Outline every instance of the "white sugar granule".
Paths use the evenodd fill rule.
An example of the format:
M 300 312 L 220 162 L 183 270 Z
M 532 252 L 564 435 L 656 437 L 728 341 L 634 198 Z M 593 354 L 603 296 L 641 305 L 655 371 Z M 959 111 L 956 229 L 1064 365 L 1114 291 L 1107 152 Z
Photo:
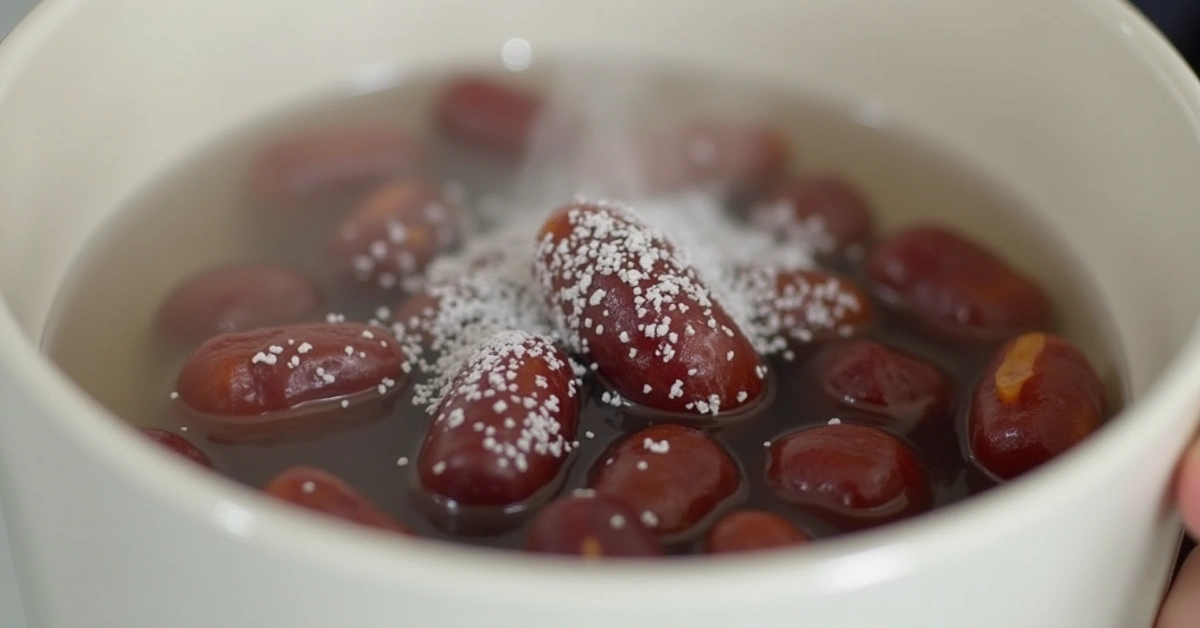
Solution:
M 830 325 L 839 316 L 858 307 L 853 295 L 842 290 L 835 280 L 814 286 L 797 280 L 778 290 L 779 272 L 814 268 L 813 252 L 821 247 L 793 240 L 786 242 L 732 218 L 717 196 L 701 190 L 622 204 L 606 203 L 649 227 L 648 232 L 668 245 L 675 260 L 695 278 L 655 284 L 636 274 L 654 263 L 653 254 L 634 263 L 629 280 L 646 286 L 642 308 L 659 308 L 659 323 L 643 327 L 642 334 L 665 339 L 659 360 L 674 360 L 671 350 L 683 336 L 695 335 L 695 327 L 675 323 L 691 308 L 719 302 L 760 354 L 771 355 L 786 352 L 788 340 L 804 342 L 812 337 L 811 330 Z M 433 411 L 444 395 L 451 379 L 485 340 L 503 331 L 521 331 L 579 348 L 547 305 L 534 271 L 538 248 L 537 235 L 546 217 L 558 207 L 506 206 L 496 197 L 487 198 L 494 211 L 504 212 L 505 220 L 497 228 L 475 228 L 460 251 L 437 258 L 424 273 L 424 289 L 434 305 L 403 315 L 394 311 L 390 327 L 403 346 L 417 380 L 413 402 Z M 605 299 L 604 291 L 591 286 L 587 273 L 580 273 L 566 289 L 584 303 L 598 305 Z M 695 399 L 695 406 L 714 413 L 718 407 L 733 405 L 733 400 Z M 668 392 L 672 399 L 687 395 L 686 382 L 677 382 Z M 605 336 L 609 341 L 628 344 L 635 339 L 625 332 Z M 577 374 L 586 374 L 585 365 L 572 364 Z M 605 320 L 594 320 L 592 325 L 609 326 Z M 636 349 L 628 348 L 630 360 L 637 356 Z M 673 297 L 681 292 L 689 298 Z

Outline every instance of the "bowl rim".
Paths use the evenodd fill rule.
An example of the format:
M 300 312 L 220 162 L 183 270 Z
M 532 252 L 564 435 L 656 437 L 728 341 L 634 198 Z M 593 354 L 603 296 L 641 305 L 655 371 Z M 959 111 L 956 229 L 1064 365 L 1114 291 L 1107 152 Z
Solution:
M 567 596 L 582 608 L 611 606 L 613 598 L 659 600 L 667 591 L 684 592 L 693 606 L 714 606 L 762 598 L 784 578 L 803 573 L 816 586 L 805 594 L 839 593 L 871 585 L 952 557 L 1002 531 L 1026 525 L 1035 504 L 1053 502 L 1068 488 L 1076 493 L 1102 487 L 1111 477 L 1095 470 L 1115 467 L 1139 454 L 1142 447 L 1190 416 L 1200 384 L 1200 326 L 1194 326 L 1187 339 L 1146 392 L 1092 438 L 1036 472 L 1003 488 L 910 520 L 803 548 L 743 556 L 708 557 L 722 564 L 719 569 L 692 569 L 692 560 L 607 562 L 582 568 L 574 561 L 395 537 L 277 503 L 225 478 L 197 469 L 150 444 L 87 395 L 52 364 L 22 330 L 4 299 L 0 296 L 0 368 L 40 414 L 59 423 L 60 429 L 87 443 L 96 460 L 166 508 L 208 523 L 212 533 L 254 542 L 302 561 L 443 594 L 444 582 L 430 574 L 439 571 L 478 580 L 470 595 L 501 600 L 534 589 Z M 1146 18 L 1124 0 L 1073 1 L 1079 11 L 1097 22 L 1096 27 L 1122 31 L 1127 46 L 1170 88 L 1192 127 L 1194 141 L 1200 142 L 1200 84 L 1186 62 Z M 9 93 L 27 58 L 85 0 L 43 0 L 0 45 L 0 101 Z M 20 526 L 19 508 L 7 516 L 10 527 Z M 595 586 L 604 586 L 604 596 L 594 595 Z M 729 578 L 738 578 L 739 587 L 728 587 Z

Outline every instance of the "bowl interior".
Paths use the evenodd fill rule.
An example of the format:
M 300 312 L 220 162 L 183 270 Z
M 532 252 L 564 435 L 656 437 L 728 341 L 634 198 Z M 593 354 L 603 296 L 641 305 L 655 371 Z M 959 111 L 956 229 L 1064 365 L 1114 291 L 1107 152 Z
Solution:
M 171 7 L 149 2 L 88 3 L 60 0 L 42 8 L 37 22 L 19 31 L 0 51 L 0 287 L 7 310 L 0 319 L 0 357 L 26 392 L 49 400 L 52 417 L 80 438 L 98 435 L 97 410 L 37 355 L 35 346 L 70 262 L 90 236 L 148 180 L 212 138 L 294 100 L 404 74 L 410 67 L 476 58 L 499 60 L 500 47 L 515 35 L 530 41 L 535 55 L 567 51 L 636 55 L 794 86 L 872 111 L 984 171 L 1035 211 L 1087 270 L 1110 313 L 1134 404 L 1101 438 L 1037 478 L 1040 493 L 1078 490 L 1104 479 L 1083 467 L 1119 467 L 1141 453 L 1161 430 L 1180 421 L 1168 411 L 1182 408 L 1200 366 L 1191 333 L 1200 308 L 1200 291 L 1187 289 L 1188 271 L 1200 267 L 1200 251 L 1190 236 L 1200 230 L 1197 123 L 1198 92 L 1190 73 L 1141 19 L 1117 2 L 1044 4 L 1030 0 L 964 6 L 959 2 L 887 3 L 745 2 L 736 11 L 679 0 L 664 0 L 649 8 L 636 1 L 614 0 L 601 6 L 529 1 L 483 6 L 463 0 L 423 3 L 342 2 L 335 9 L 310 1 L 298 12 L 294 1 L 260 0 L 237 22 L 217 5 L 195 7 L 184 24 Z M 149 465 L 201 500 L 238 495 L 232 488 L 174 469 L 116 431 L 97 438 L 115 466 Z M 980 234 L 1020 265 L 1033 264 L 1020 237 L 1005 237 L 1005 225 L 964 224 L 954 207 L 937 207 L 925 215 Z M 854 542 L 876 543 L 950 524 L 938 517 Z M 1162 382 L 1164 371 L 1183 350 L 1174 378 Z M 261 34 L 269 26 L 281 39 L 265 46 Z M 383 21 L 397 26 L 385 32 L 362 27 Z M 270 505 L 249 506 L 273 522 Z M 220 38 L 224 54 L 211 55 L 211 40 Z M 327 35 L 331 32 L 361 32 L 351 40 Z

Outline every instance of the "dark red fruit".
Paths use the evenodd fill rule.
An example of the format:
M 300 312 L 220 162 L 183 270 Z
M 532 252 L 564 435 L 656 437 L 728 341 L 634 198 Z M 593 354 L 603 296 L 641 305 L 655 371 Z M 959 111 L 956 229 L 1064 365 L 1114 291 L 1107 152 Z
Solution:
M 209 469 L 214 468 L 210 457 L 185 438 L 176 433 L 160 429 L 146 428 L 140 428 L 140 432 L 152 440 L 189 460 Z
M 757 267 L 741 269 L 738 280 L 746 294 L 750 295 L 750 305 L 755 327 L 781 336 L 794 346 L 856 336 L 873 326 L 875 321 L 875 309 L 868 294 L 851 280 L 836 274 L 818 270 L 784 270 Z
M 663 130 L 646 136 L 640 140 L 640 158 L 647 185 L 654 190 L 675 190 L 691 186 L 712 185 L 735 191 L 758 187 L 782 175 L 788 163 L 788 147 L 781 131 L 768 126 L 733 121 L 699 120 L 676 128 Z
M 441 306 L 441 299 L 426 288 L 417 291 L 408 296 L 394 311 L 392 329 L 404 347 L 420 347 L 423 352 L 431 341 L 431 331 L 439 315 Z
M 299 466 L 287 469 L 271 480 L 263 490 L 267 494 L 297 506 L 336 517 L 349 522 L 398 533 L 411 534 L 411 529 L 380 510 L 350 486 L 335 476 L 316 468 Z
M 516 89 L 480 78 L 464 78 L 453 83 L 446 89 L 436 107 L 436 122 L 441 133 L 463 144 L 484 152 L 510 158 L 522 157 L 528 147 L 541 107 L 540 99 Z
M 543 508 L 532 521 L 527 538 L 526 548 L 532 552 L 573 555 L 588 559 L 619 557 L 659 556 L 665 552 L 656 536 L 640 522 L 638 516 L 620 501 L 596 495 L 563 497 Z
M 924 511 L 930 507 L 932 498 L 930 482 L 924 467 L 913 451 L 896 438 L 879 429 L 847 424 L 836 424 L 803 429 L 789 434 L 772 443 L 768 449 L 766 472 L 767 483 L 779 498 L 792 503 L 818 509 L 845 521 L 847 525 L 891 521 Z
M 268 328 L 224 334 L 202 344 L 186 361 L 177 378 L 176 389 L 180 399 L 187 407 L 199 413 L 230 417 L 247 417 L 289 409 L 303 403 L 378 390 L 381 396 L 394 392 L 403 374 L 404 355 L 394 338 L 379 328 L 353 323 L 311 323 Z
M 464 506 L 508 506 L 527 501 L 553 482 L 565 466 L 573 446 L 580 409 L 579 387 L 568 356 L 548 339 L 523 332 L 503 332 L 488 339 L 464 364 L 437 408 L 434 420 L 418 455 L 417 470 L 421 486 L 441 502 Z
M 1083 353 L 1062 338 L 1042 333 L 1028 333 L 1011 340 L 999 352 L 975 388 L 968 423 L 971 453 L 983 468 L 1002 479 L 1011 479 L 1043 464 L 1079 443 L 1098 428 L 1104 417 L 1104 388 L 1098 376 Z
M 455 246 L 459 236 L 459 219 L 456 209 L 445 202 L 439 187 L 424 181 L 401 181 L 386 183 L 372 191 L 339 226 L 327 245 L 328 254 L 337 273 L 354 281 L 373 284 L 385 289 L 404 287 L 441 253 Z
M 712 416 L 750 406 L 762 398 L 766 368 L 748 339 L 719 303 L 715 302 L 693 269 L 680 261 L 665 237 L 620 207 L 578 202 L 561 208 L 546 221 L 539 235 L 535 271 L 544 296 L 570 348 L 594 364 L 596 372 L 626 400 L 655 410 Z
M 159 327 L 174 339 L 186 341 L 200 341 L 221 333 L 247 330 L 260 327 L 305 321 L 317 317 L 325 301 L 318 287 L 306 276 L 285 266 L 267 263 L 241 262 L 202 271 L 186 279 L 169 294 L 158 312 Z
M 819 253 L 856 252 L 860 254 L 871 239 L 873 227 L 870 209 L 864 197 L 845 181 L 831 176 L 815 176 L 806 178 L 789 180 L 776 187 L 751 209 L 749 218 L 753 225 L 786 239 L 805 242 L 813 246 Z
M 866 269 L 874 291 L 881 300 L 925 329 L 955 339 L 995 340 L 1007 338 L 1013 334 L 1047 325 L 1052 315 L 1050 303 L 1039 286 L 977 243 L 945 229 L 936 227 L 914 227 L 892 236 L 878 246 L 867 261 Z
M 426 169 L 426 151 L 418 141 L 406 134 L 395 130 L 375 128 L 358 128 L 322 132 L 285 141 L 271 147 L 263 153 L 253 167 L 252 176 L 253 191 L 259 201 L 271 207 L 303 204 L 384 180 L 415 175 Z
M 846 407 L 895 420 L 908 428 L 923 420 L 948 417 L 951 407 L 952 383 L 948 375 L 935 366 L 906 353 L 871 340 L 856 340 L 830 348 L 813 362 L 813 369 L 825 393 Z
M 686 532 L 736 494 L 741 484 L 741 474 L 736 462 L 724 448 L 704 433 L 691 428 L 675 425 L 659 425 L 642 430 L 619 441 L 600 461 L 592 471 L 591 486 L 597 493 L 617 499 L 632 509 L 646 526 L 665 536 Z
M 736 511 L 725 516 L 711 528 L 706 538 L 706 552 L 711 553 L 728 553 L 753 551 L 804 544 L 809 540 L 808 536 L 788 520 L 771 513 L 760 511 Z

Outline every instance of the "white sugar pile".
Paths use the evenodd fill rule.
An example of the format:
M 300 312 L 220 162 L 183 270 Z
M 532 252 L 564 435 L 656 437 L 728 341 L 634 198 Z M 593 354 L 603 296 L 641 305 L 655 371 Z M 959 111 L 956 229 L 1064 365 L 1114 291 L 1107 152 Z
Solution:
M 677 261 L 694 269 L 697 277 L 761 355 L 788 354 L 789 342 L 805 342 L 809 329 L 831 328 L 841 311 L 858 308 L 852 294 L 845 293 L 835 279 L 809 286 L 803 277 L 777 281 L 781 272 L 814 268 L 814 254 L 828 252 L 831 239 L 820 218 L 791 221 L 786 242 L 770 230 L 745 224 L 729 213 L 719 192 L 701 190 L 648 198 L 635 144 L 637 126 L 657 118 L 667 122 L 685 114 L 675 99 L 662 99 L 658 76 L 631 65 L 615 71 L 589 66 L 585 70 L 557 74 L 547 93 L 528 151 L 520 165 L 512 197 L 507 202 L 491 195 L 478 198 L 472 208 L 461 186 L 451 185 L 446 197 L 463 208 L 476 224 L 467 226 L 466 245 L 456 253 L 437 260 L 426 272 L 430 307 L 423 312 L 404 312 L 392 323 L 419 376 L 414 403 L 435 407 L 442 389 L 479 345 L 496 333 L 515 329 L 545 336 L 567 346 L 565 333 L 556 328 L 533 272 L 537 235 L 545 219 L 577 193 L 618 199 L 635 216 L 668 239 Z M 698 119 L 711 115 L 728 120 L 761 120 L 765 114 L 761 102 L 733 90 L 710 92 L 685 99 Z M 691 159 L 711 160 L 712 144 L 702 143 Z M 580 374 L 594 367 L 584 354 Z M 795 213 L 782 206 L 777 213 Z
M 502 227 L 469 234 L 465 247 L 434 262 L 427 271 L 427 291 L 435 300 L 420 311 L 399 314 L 392 325 L 420 379 L 413 402 L 433 410 L 448 382 L 481 344 L 500 331 L 519 330 L 560 340 L 564 337 L 554 326 L 533 273 L 537 234 L 545 218 L 558 207 L 507 207 L 508 219 Z M 788 351 L 788 326 L 819 325 L 828 317 L 828 302 L 846 299 L 837 285 L 798 286 L 785 294 L 776 293 L 776 277 L 779 272 L 814 268 L 813 246 L 797 240 L 781 241 L 771 234 L 743 225 L 731 216 L 715 194 L 697 191 L 622 205 L 626 209 L 670 240 L 679 261 L 692 266 L 715 300 L 722 305 L 761 355 L 774 355 Z M 806 321 L 786 320 L 777 313 L 781 306 L 793 305 L 810 300 L 817 306 Z M 589 365 L 579 367 L 581 376 Z

